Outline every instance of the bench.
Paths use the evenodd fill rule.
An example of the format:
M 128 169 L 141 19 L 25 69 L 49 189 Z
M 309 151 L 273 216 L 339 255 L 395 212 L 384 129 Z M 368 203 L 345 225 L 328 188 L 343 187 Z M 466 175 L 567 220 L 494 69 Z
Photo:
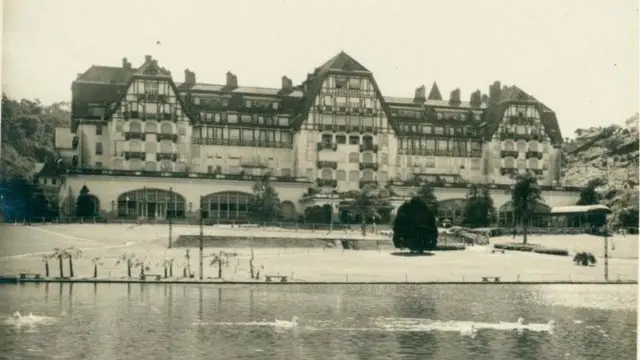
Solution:
M 505 253 L 504 249 L 493 249 L 491 252 L 492 254 L 497 252 L 500 253 L 504 254 Z
M 22 279 L 26 279 L 30 278 L 35 279 L 40 279 L 41 277 L 42 276 L 38 273 L 19 273 L 19 278 Z
M 268 282 L 272 282 L 272 279 L 275 278 L 275 279 L 279 278 L 280 280 L 280 282 L 287 282 L 288 277 L 287 276 L 273 275 L 265 275 L 265 281 Z
M 493 282 L 500 282 L 500 277 L 483 276 L 482 278 L 482 282 L 490 282 L 490 280 L 491 278 Z
M 159 274 L 143 274 L 145 275 L 141 275 L 141 280 L 146 280 L 147 278 L 151 278 L 155 277 L 155 280 L 159 281 L 160 280 L 161 280 L 163 275 Z

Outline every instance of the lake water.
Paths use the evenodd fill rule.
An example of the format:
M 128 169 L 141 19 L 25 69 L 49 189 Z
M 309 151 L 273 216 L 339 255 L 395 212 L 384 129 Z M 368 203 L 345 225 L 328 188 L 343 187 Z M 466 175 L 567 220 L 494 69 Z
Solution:
M 0 358 L 7 359 L 315 359 L 635 359 L 637 335 L 637 285 L 427 285 L 332 285 L 216 286 L 136 284 L 24 284 L 0 286 Z M 13 319 L 15 310 L 21 312 L 21 318 Z M 290 323 L 294 316 L 298 318 L 296 327 Z M 524 319 L 522 326 L 516 322 L 519 317 Z M 554 326 L 546 325 L 552 320 L 556 321 Z

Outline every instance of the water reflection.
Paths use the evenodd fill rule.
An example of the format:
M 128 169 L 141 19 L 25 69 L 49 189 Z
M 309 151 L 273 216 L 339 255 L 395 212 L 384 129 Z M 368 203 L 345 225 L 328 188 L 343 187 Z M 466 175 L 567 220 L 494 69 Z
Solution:
M 614 310 L 589 307 L 591 299 L 583 299 L 581 308 L 544 304 L 546 287 L 526 286 L 411 286 L 407 285 L 367 286 L 276 286 L 272 287 L 224 286 L 144 285 L 133 294 L 130 284 L 58 284 L 59 292 L 50 293 L 49 284 L 38 286 L 28 284 L 23 286 L 3 286 L 0 290 L 0 308 L 5 315 L 17 310 L 14 304 L 20 304 L 20 311 L 57 318 L 55 325 L 36 327 L 33 333 L 21 332 L 0 323 L 0 351 L 8 353 L 10 358 L 31 357 L 25 354 L 27 348 L 71 358 L 119 359 L 135 358 L 139 360 L 176 357 L 199 358 L 210 356 L 213 343 L 217 358 L 320 358 L 324 359 L 345 358 L 376 359 L 383 355 L 387 358 L 506 359 L 564 358 L 566 353 L 583 358 L 593 357 L 618 359 L 635 358 L 636 309 Z M 479 330 L 475 337 L 458 332 L 435 329 L 403 331 L 379 326 L 379 322 L 385 323 L 418 322 L 514 322 L 520 315 L 528 322 L 544 323 L 552 319 L 558 322 L 556 333 L 486 329 Z M 276 320 L 290 320 L 294 316 L 300 317 L 302 325 L 293 329 L 282 329 L 272 326 Z M 619 302 L 619 295 L 608 297 L 606 287 L 600 287 L 599 301 Z M 572 290 L 563 294 L 554 289 L 556 298 L 573 296 Z M 633 294 L 635 289 L 631 286 L 627 291 Z M 183 292 L 176 297 L 174 291 Z

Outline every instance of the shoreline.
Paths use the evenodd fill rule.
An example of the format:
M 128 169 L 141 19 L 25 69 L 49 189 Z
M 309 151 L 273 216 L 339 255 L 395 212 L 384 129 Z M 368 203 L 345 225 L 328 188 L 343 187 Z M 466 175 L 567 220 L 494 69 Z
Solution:
M 563 280 L 553 281 L 502 281 L 498 282 L 490 281 L 486 282 L 480 281 L 394 281 L 310 281 L 290 280 L 286 282 L 274 281 L 271 282 L 250 280 L 245 281 L 233 280 L 184 280 L 174 279 L 152 280 L 126 279 L 58 279 L 52 278 L 30 279 L 11 278 L 4 276 L 0 278 L 0 284 L 4 284 L 45 283 L 74 284 L 74 283 L 85 284 L 175 284 L 202 285 L 399 285 L 403 284 L 410 285 L 551 285 L 555 284 L 566 285 L 637 285 L 639 281 L 633 280 L 620 280 L 608 281 L 600 280 L 578 281 Z

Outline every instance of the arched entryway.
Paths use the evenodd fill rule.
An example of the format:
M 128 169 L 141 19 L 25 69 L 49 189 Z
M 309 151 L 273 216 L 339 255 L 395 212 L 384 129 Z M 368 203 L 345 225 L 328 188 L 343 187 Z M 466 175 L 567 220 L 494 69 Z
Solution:
M 118 198 L 118 216 L 125 217 L 141 217 L 149 219 L 181 218 L 185 216 L 186 202 L 183 196 L 175 192 L 168 189 L 144 188 L 123 193 Z
M 202 202 L 203 216 L 204 218 L 225 219 L 247 219 L 248 217 L 249 204 L 253 195 L 248 193 L 233 191 L 226 192 L 220 192 L 209 194 L 203 197 Z
M 295 206 L 292 202 L 288 201 L 285 201 L 281 203 L 281 213 L 284 220 L 296 220 L 298 219 L 298 215 L 296 211 Z
M 451 199 L 443 200 L 439 202 L 438 211 L 438 218 L 440 222 L 446 219 L 450 220 L 452 225 L 459 225 L 463 223 L 464 217 L 464 211 L 466 200 L 461 198 L 459 199 Z
M 513 226 L 522 225 L 520 219 L 514 214 L 513 201 L 511 200 L 498 208 L 498 217 L 499 225 L 504 226 Z M 530 227 L 544 227 L 548 226 L 549 220 L 549 216 L 551 209 L 548 205 L 539 202 L 538 201 L 531 217 L 528 222 Z

